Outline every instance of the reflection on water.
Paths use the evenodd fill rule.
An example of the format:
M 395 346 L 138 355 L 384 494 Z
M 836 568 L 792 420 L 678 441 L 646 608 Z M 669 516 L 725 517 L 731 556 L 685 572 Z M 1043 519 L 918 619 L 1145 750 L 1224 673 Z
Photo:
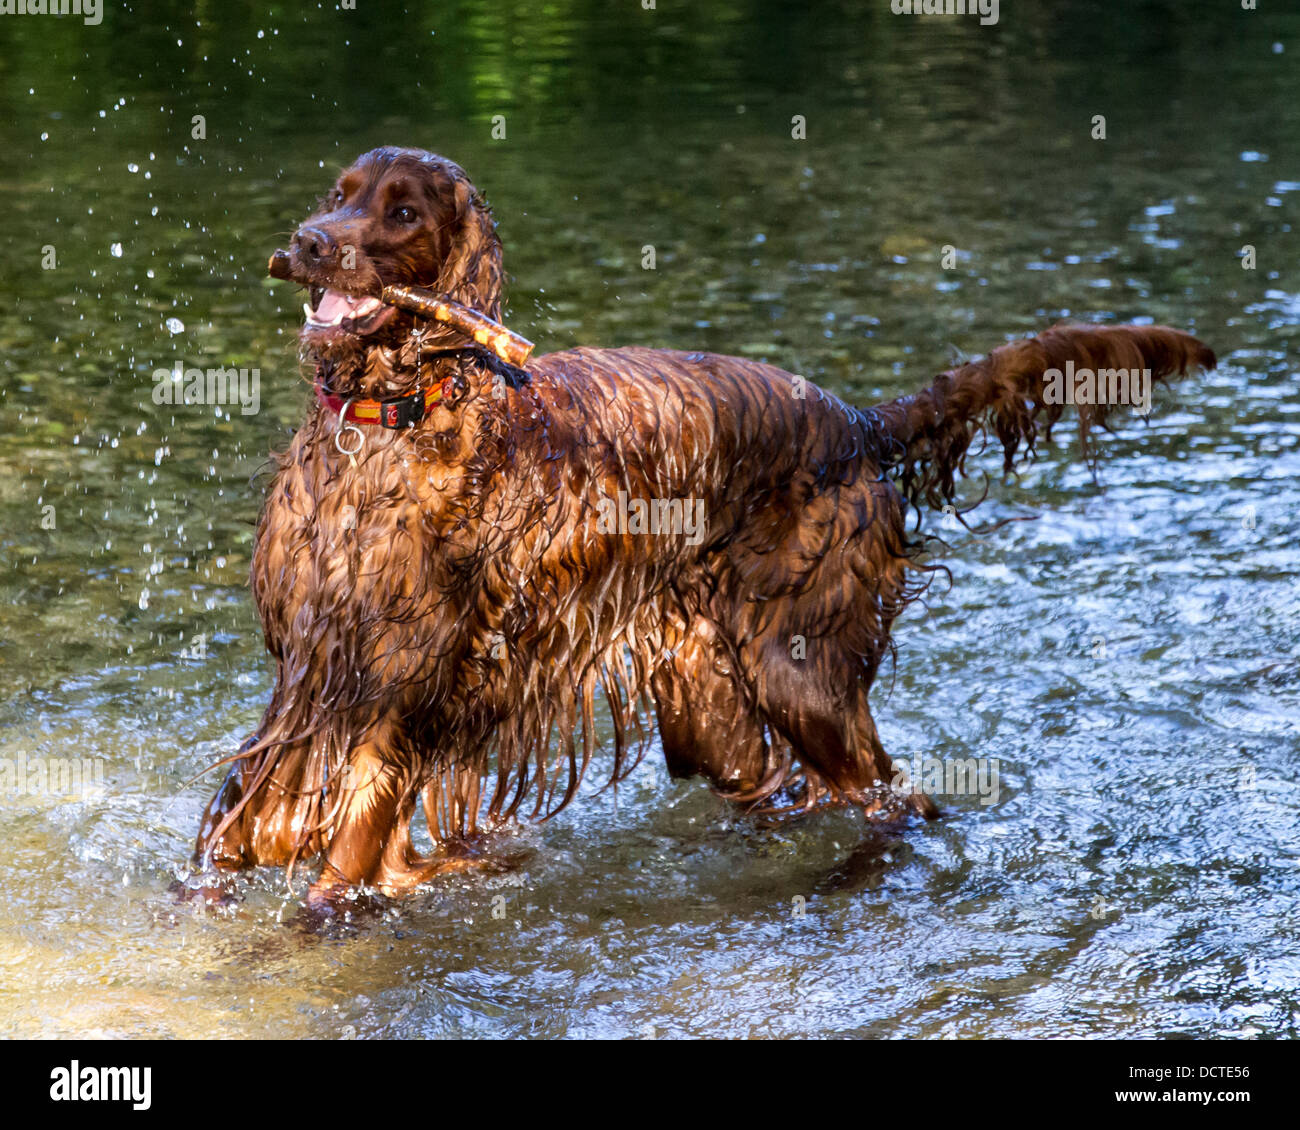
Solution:
M 0 759 L 50 773 L 89 758 L 88 785 L 74 790 L 5 789 L 0 825 L 0 1033 L 128 1035 L 1295 1035 L 1300 1024 L 1298 832 L 1300 383 L 1293 354 L 1300 295 L 1291 231 L 1300 198 L 1297 18 L 1142 3 L 1122 22 L 1098 1 L 1003 13 L 997 27 L 890 18 L 887 5 L 844 5 L 838 18 L 790 23 L 785 7 L 761 2 L 606 12 L 565 3 L 392 8 L 390 17 L 286 8 L 156 24 L 118 4 L 99 27 L 13 25 L 0 73 L 4 272 L 0 362 Z M 449 880 L 375 918 L 319 935 L 295 927 L 296 897 L 278 874 L 253 876 L 235 910 L 200 915 L 169 896 L 211 785 L 191 777 L 235 746 L 259 715 L 268 675 L 245 583 L 264 460 L 298 420 L 306 398 L 293 350 L 299 295 L 261 278 L 265 257 L 348 158 L 380 141 L 428 145 L 461 161 L 495 204 L 512 273 L 510 324 L 548 350 L 580 342 L 706 348 L 769 359 L 863 403 L 911 389 L 958 352 L 976 353 L 1062 316 L 1160 319 L 1198 330 L 1225 359 L 1220 371 L 1158 396 L 1156 415 L 1106 438 L 1097 482 L 1072 454 L 1069 430 L 1014 482 L 996 484 L 982 517 L 1036 516 L 981 537 L 945 530 L 954 582 L 900 624 L 897 670 L 875 697 L 885 742 L 901 756 L 997 759 L 998 801 L 953 797 L 942 823 L 886 837 L 839 812 L 770 830 L 740 822 L 699 784 L 670 782 L 653 753 L 626 784 L 507 837 L 523 863 L 502 875 Z M 152 372 L 177 364 L 259 369 L 260 412 L 154 404 Z

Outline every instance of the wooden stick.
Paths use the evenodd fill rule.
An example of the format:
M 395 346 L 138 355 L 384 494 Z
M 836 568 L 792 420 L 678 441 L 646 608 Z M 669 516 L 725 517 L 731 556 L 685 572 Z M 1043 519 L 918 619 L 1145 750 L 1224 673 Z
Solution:
M 382 288 L 381 299 L 385 303 L 448 325 L 470 337 L 476 342 L 492 350 L 499 358 L 516 367 L 523 367 L 534 347 L 533 343 L 502 326 L 478 311 L 450 300 L 424 288 L 402 285 L 390 285 Z
M 448 299 L 424 288 L 404 285 L 391 285 L 383 288 L 380 298 L 385 303 L 448 325 L 493 351 L 499 358 L 516 367 L 523 367 L 534 347 L 533 343 L 507 329 L 480 312 Z M 277 249 L 268 262 L 268 274 L 274 278 L 293 281 L 292 258 L 288 252 Z

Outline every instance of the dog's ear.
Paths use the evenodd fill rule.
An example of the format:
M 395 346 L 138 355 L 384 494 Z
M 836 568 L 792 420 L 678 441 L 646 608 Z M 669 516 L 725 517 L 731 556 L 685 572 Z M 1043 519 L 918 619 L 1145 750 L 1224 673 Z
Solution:
M 501 246 L 490 209 L 471 183 L 461 174 L 454 181 L 454 213 L 452 246 L 443 271 L 441 289 L 456 301 L 480 311 L 495 320 L 500 320 L 502 279 Z

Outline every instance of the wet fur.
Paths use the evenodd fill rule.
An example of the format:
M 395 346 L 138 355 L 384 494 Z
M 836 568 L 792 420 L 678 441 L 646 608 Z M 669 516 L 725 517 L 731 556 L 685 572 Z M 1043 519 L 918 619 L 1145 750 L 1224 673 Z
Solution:
M 376 342 L 304 342 L 304 357 L 340 395 L 389 395 L 450 376 L 453 394 L 407 432 L 369 428 L 355 466 L 335 448 L 336 416 L 314 404 L 279 464 L 258 527 L 251 585 L 277 675 L 270 705 L 205 814 L 196 855 L 226 869 L 325 857 L 312 898 L 325 901 L 356 883 L 398 893 L 442 871 L 475 865 L 474 836 L 517 813 L 542 817 L 569 802 L 596 752 L 595 703 L 603 695 L 613 718 L 611 778 L 631 769 L 641 720 L 652 709 L 672 773 L 704 776 L 718 792 L 750 810 L 776 812 L 828 803 L 858 805 L 872 815 L 898 815 L 891 765 L 871 717 L 867 695 L 889 646 L 893 622 L 928 579 L 919 544 L 904 528 L 907 508 L 950 504 L 971 440 L 986 428 L 1002 443 L 1007 466 L 1050 430 L 1063 408 L 1044 403 L 1042 374 L 1048 366 L 1149 367 L 1159 379 L 1214 366 L 1214 355 L 1193 337 L 1165 327 L 1058 327 L 941 375 L 918 394 L 863 411 L 774 367 L 725 356 L 646 349 L 577 349 L 538 357 L 518 372 L 476 350 L 433 353 L 417 374 L 409 320 L 399 320 Z M 377 150 L 344 174 L 347 205 L 329 199 L 303 227 L 359 246 L 354 288 L 373 293 L 377 282 L 427 285 L 499 318 L 502 250 L 487 208 L 457 166 L 416 150 Z M 597 530 L 599 498 L 703 499 L 707 533 L 696 546 L 683 534 L 634 535 Z M 404 242 L 384 218 L 394 178 L 423 194 L 421 229 Z M 414 851 L 408 829 L 420 803 L 439 849 L 427 858 Z M 309 262 L 297 242 L 299 282 L 340 279 L 329 262 Z M 451 330 L 428 327 L 434 350 L 464 346 Z M 1084 441 L 1105 410 L 1082 409 L 1078 421 Z M 907 798 L 920 814 L 935 815 L 928 797 Z

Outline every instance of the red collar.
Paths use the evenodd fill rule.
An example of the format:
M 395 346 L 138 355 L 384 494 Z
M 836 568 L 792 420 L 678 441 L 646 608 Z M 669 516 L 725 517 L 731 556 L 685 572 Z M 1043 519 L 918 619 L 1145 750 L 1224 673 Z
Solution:
M 410 394 L 381 401 L 362 398 L 349 399 L 325 393 L 319 376 L 315 383 L 316 396 L 320 404 L 336 414 L 342 414 L 343 422 L 378 425 L 392 429 L 414 426 L 422 421 L 433 406 L 450 396 L 453 382 L 450 376 L 427 390 L 417 390 Z

